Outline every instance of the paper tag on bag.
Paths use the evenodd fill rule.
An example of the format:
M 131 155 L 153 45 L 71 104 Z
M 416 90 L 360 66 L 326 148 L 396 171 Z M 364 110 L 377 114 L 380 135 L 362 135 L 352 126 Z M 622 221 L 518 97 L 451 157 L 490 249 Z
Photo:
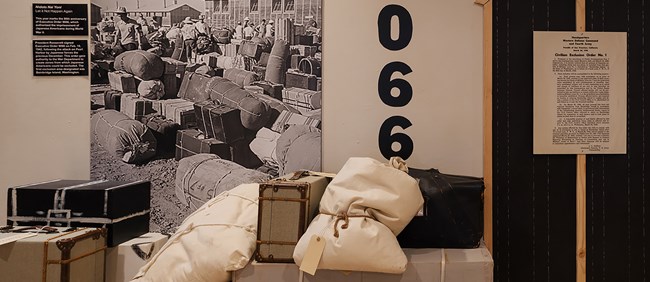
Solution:
M 314 276 L 318 266 L 325 246 L 325 239 L 317 235 L 313 235 L 311 238 L 306 250 L 305 255 L 301 264 L 300 269 L 302 271 Z

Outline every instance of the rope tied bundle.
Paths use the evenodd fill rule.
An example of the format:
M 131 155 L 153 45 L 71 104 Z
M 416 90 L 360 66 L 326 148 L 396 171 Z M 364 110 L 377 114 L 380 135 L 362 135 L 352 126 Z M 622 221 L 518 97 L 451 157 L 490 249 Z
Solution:
M 344 222 L 341 226 L 342 229 L 347 229 L 349 225 L 349 218 L 366 218 L 374 220 L 376 220 L 375 218 L 369 215 L 351 215 L 343 212 L 336 214 L 334 214 L 326 212 L 321 212 L 321 214 L 329 215 L 335 217 L 336 219 L 334 225 L 334 236 L 335 238 L 339 238 L 339 234 L 338 225 L 341 220 L 345 221 Z

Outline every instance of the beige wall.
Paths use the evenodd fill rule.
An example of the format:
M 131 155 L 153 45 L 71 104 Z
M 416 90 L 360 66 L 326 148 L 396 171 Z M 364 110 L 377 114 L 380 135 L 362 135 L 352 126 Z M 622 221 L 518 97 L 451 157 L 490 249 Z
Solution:
M 0 141 L 0 226 L 6 222 L 6 189 L 12 186 L 54 179 L 89 179 L 89 77 L 32 77 L 32 39 L 85 39 L 85 37 L 32 37 L 31 1 L 4 1 L 0 14 L 0 34 L 5 35 L 0 47 L 1 59 L 0 66 Z M 36 3 L 60 3 L 63 1 L 39 0 Z M 90 3 L 82 0 L 66 0 L 65 3 Z
M 385 159 L 379 150 L 378 139 L 379 129 L 383 122 L 392 116 L 403 116 L 413 124 L 405 130 L 394 127 L 392 133 L 405 133 L 413 140 L 414 150 L 407 162 L 411 167 L 424 168 L 434 167 L 445 173 L 478 176 L 483 175 L 483 115 L 482 111 L 483 91 L 483 33 L 483 7 L 470 0 L 417 1 L 364 0 L 346 1 L 324 1 L 323 6 L 323 159 L 323 169 L 328 172 L 338 171 L 349 157 L 359 156 L 372 157 L 379 160 Z M 379 43 L 377 28 L 377 18 L 384 6 L 396 2 L 400 3 L 411 15 L 414 27 L 410 45 L 398 51 L 389 51 Z M 402 61 L 413 70 L 407 75 L 393 74 L 392 79 L 400 78 L 408 81 L 413 90 L 412 100 L 404 107 L 391 107 L 384 104 L 379 97 L 377 87 L 379 73 L 391 61 Z M 393 18 L 392 37 L 396 38 L 399 30 L 397 18 Z

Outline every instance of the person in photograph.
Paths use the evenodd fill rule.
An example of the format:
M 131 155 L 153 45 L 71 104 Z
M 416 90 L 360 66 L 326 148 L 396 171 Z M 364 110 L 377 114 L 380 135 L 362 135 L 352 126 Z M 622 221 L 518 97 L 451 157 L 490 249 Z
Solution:
M 250 19 L 249 17 L 245 17 L 244 20 L 243 27 L 245 28 L 250 23 Z
M 318 26 L 317 22 L 313 20 L 310 20 L 310 21 L 307 28 L 305 32 L 309 37 L 309 35 L 313 36 L 314 40 L 314 42 L 318 43 L 321 39 L 320 40 L 321 34 L 321 30 Z
M 115 38 L 112 47 L 114 51 L 114 55 L 117 55 L 125 51 L 135 50 L 138 49 L 142 49 L 140 25 L 136 21 L 132 19 L 127 16 L 127 12 L 125 7 L 119 7 L 116 13 L 119 16 L 119 20 L 115 23 L 115 27 L 116 31 Z
M 248 40 L 252 39 L 252 38 L 254 34 L 254 28 L 253 28 L 251 23 L 250 23 L 246 25 L 243 30 L 244 39 Z
M 243 26 L 241 22 L 238 22 L 236 27 L 235 28 L 234 38 L 237 39 L 242 39 L 243 35 Z
M 273 37 L 275 33 L 274 22 L 271 18 L 266 26 L 266 31 L 264 36 L 267 37 Z
M 181 29 L 181 34 L 183 39 L 184 45 L 184 51 L 187 58 L 187 63 L 193 63 L 195 62 L 193 49 L 195 48 L 196 39 L 198 34 L 193 22 L 190 17 L 186 17 L 183 22 L 183 26 Z
M 201 14 L 200 16 L 199 14 L 198 23 L 197 21 L 194 25 L 199 35 L 207 35 L 211 34 L 209 25 L 205 23 L 205 15 Z
M 266 28 L 266 20 L 264 19 L 262 19 L 260 24 L 256 26 L 255 30 L 256 34 L 255 36 L 264 37 Z

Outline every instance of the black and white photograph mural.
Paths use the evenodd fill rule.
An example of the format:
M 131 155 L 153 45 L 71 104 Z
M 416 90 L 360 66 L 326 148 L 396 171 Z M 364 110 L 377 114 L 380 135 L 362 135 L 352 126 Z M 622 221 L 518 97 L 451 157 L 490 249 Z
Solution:
M 298 170 L 321 170 L 321 103 L 322 21 L 321 0 L 92 0 L 91 7 L 91 179 L 96 180 L 151 180 L 151 232 L 171 233 L 194 210 L 211 198 L 242 183 L 253 183 L 288 174 Z

